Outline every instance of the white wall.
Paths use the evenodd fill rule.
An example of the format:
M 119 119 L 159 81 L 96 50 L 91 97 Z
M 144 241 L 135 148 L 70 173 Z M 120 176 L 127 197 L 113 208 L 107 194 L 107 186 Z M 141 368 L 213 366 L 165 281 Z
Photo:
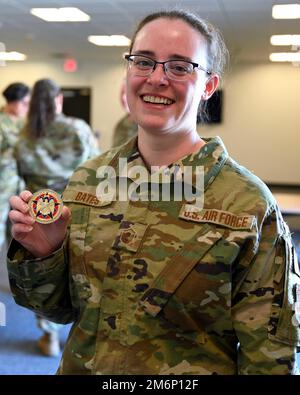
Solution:
M 266 181 L 275 183 L 296 184 L 300 185 L 300 116 L 300 102 L 299 98 L 300 86 L 300 69 L 289 65 L 264 64 L 235 66 L 231 71 L 225 82 L 224 91 L 224 122 L 218 126 L 210 126 L 202 127 L 199 131 L 204 136 L 221 135 L 232 157 Z M 0 69 L 0 92 L 9 83 L 19 80 L 32 85 L 36 79 L 48 77 L 55 79 L 60 85 L 77 87 L 82 86 L 90 86 L 92 90 L 92 128 L 101 132 L 100 146 L 104 151 L 110 147 L 111 137 L 114 126 L 123 113 L 119 100 L 119 88 L 123 77 L 124 69 L 123 64 L 103 64 L 88 63 L 79 65 L 79 70 L 75 73 L 64 73 L 60 61 L 49 63 L 34 63 L 10 64 L 6 67 Z
M 296 184 L 300 185 L 300 69 L 291 65 L 266 64 L 258 65 L 241 65 L 232 69 L 226 80 L 224 91 L 225 96 L 224 101 L 224 123 L 218 127 L 207 128 L 203 131 L 203 135 L 212 135 L 219 134 L 223 139 L 232 157 L 252 171 L 265 181 L 275 183 Z

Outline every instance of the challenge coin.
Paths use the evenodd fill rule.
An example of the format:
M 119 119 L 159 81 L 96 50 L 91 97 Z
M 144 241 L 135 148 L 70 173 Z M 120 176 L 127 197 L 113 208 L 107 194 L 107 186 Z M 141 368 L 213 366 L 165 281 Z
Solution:
M 44 189 L 38 191 L 34 193 L 28 204 L 29 206 L 29 212 L 32 217 L 38 222 L 42 224 L 47 224 L 52 223 L 59 219 L 61 215 L 63 207 L 63 202 L 59 194 L 52 190 L 48 189 Z

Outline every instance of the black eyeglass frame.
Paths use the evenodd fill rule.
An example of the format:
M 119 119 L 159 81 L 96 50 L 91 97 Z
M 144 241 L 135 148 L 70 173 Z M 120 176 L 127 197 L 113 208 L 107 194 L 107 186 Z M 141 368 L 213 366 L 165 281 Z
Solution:
M 171 61 L 182 61 L 191 64 L 193 67 L 193 72 L 195 68 L 197 68 L 203 71 L 208 75 L 212 75 L 212 72 L 207 70 L 204 68 L 199 64 L 194 62 L 188 61 L 184 59 L 170 59 L 166 61 L 157 61 L 149 57 L 142 54 L 125 54 L 123 58 L 129 62 L 134 60 L 130 59 L 133 56 L 139 56 L 150 60 L 155 63 L 154 64 L 152 69 L 152 73 L 155 69 L 157 64 L 162 64 L 165 71 L 166 73 L 165 64 Z

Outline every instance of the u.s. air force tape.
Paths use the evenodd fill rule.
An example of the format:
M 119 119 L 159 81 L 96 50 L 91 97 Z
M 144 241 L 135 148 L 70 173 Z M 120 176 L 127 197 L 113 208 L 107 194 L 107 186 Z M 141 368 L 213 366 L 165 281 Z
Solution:
M 220 210 L 216 209 L 200 209 L 196 206 L 188 204 L 185 204 L 181 209 L 179 217 L 188 221 L 190 221 L 202 223 L 206 222 L 227 227 L 234 230 L 251 230 L 256 221 L 254 215 L 237 215 L 230 212 Z
M 52 223 L 59 219 L 61 215 L 63 207 L 63 202 L 59 194 L 54 191 L 50 189 L 44 189 L 38 191 L 34 193 L 30 200 L 28 204 L 29 206 L 29 212 L 32 217 L 38 222 L 42 224 L 47 224 Z

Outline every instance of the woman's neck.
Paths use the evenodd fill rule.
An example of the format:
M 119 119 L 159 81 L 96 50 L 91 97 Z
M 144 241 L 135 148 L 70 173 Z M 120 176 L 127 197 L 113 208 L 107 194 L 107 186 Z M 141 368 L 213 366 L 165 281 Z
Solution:
M 166 166 L 171 164 L 184 157 L 185 156 L 198 151 L 205 143 L 198 134 L 196 130 L 185 133 L 172 134 L 160 136 L 152 134 L 146 133 L 143 129 L 139 128 L 138 137 L 138 147 L 141 155 L 144 161 L 149 168 L 152 166 Z
M 3 108 L 3 112 L 10 117 L 10 118 L 13 122 L 17 122 L 18 121 L 18 117 L 17 116 L 14 112 L 12 107 L 8 105 L 7 105 Z

